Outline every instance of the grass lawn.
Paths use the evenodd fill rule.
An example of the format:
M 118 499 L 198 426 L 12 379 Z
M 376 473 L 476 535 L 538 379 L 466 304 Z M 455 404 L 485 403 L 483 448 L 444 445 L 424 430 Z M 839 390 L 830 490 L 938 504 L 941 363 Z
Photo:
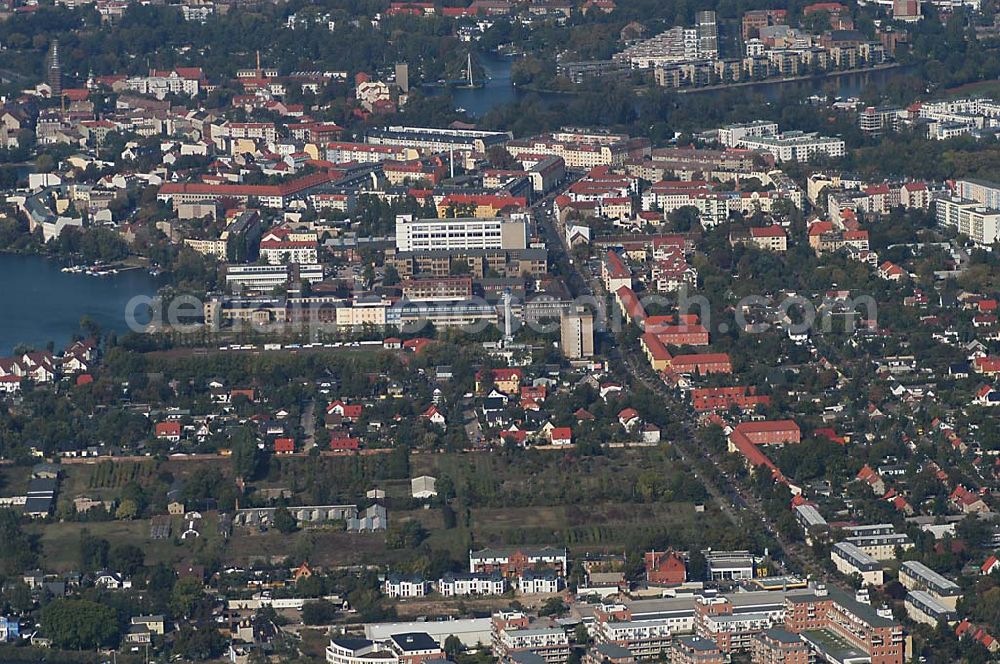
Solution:
M 215 514 L 206 512 L 202 530 L 202 537 L 182 541 L 178 539 L 183 529 L 181 517 L 175 517 L 172 524 L 174 537 L 167 540 L 149 540 L 149 520 L 93 522 L 86 523 L 68 522 L 29 525 L 26 530 L 39 535 L 45 569 L 60 572 L 79 570 L 79 544 L 81 535 L 84 529 L 94 536 L 106 539 L 112 547 L 119 544 L 132 544 L 144 550 L 147 565 L 165 563 L 172 566 L 183 562 L 194 561 L 208 556 L 225 545 L 217 531 Z
M 947 99 L 951 99 L 971 96 L 1000 97 L 1000 81 L 996 80 L 986 80 L 965 84 L 957 87 L 944 90 L 940 96 Z

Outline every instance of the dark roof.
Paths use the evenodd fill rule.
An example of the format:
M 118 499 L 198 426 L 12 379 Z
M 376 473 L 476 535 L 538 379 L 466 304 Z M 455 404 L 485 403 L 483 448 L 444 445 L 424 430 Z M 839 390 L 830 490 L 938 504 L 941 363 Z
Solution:
M 50 496 L 43 497 L 28 497 L 25 503 L 24 511 L 28 514 L 46 514 L 50 513 L 53 506 L 54 499 Z
M 509 659 L 516 664 L 545 664 L 544 658 L 532 651 L 514 651 L 509 654 Z
M 357 650 L 372 645 L 372 641 L 365 639 L 340 637 L 336 637 L 330 640 L 340 647 L 350 650 Z
M 424 650 L 436 650 L 440 648 L 438 642 L 425 632 L 412 632 L 406 633 L 395 634 L 390 637 L 395 644 L 404 652 Z
M 796 643 L 801 641 L 798 635 L 792 633 L 782 628 L 771 628 L 765 632 L 766 636 L 776 641 L 784 643 Z
M 54 478 L 34 478 L 29 483 L 27 492 L 29 496 L 36 493 L 54 493 L 58 486 L 58 480 Z
M 631 653 L 628 649 L 613 643 L 602 643 L 594 646 L 594 650 L 605 657 L 612 659 L 623 659 L 632 657 Z

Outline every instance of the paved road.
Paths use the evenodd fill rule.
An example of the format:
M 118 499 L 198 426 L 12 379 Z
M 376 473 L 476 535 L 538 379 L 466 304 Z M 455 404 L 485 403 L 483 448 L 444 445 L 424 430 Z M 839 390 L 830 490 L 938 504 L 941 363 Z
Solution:
M 315 413 L 316 405 L 316 399 L 312 398 L 303 410 L 301 418 L 301 426 L 304 432 L 304 450 L 308 452 L 313 447 L 316 445 L 315 435 L 316 429 Z

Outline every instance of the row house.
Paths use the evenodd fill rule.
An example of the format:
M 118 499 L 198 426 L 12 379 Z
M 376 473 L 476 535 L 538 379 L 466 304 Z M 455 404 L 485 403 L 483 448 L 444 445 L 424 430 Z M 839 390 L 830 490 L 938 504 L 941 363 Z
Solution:
M 0 391 L 6 391 L 13 392 L 18 390 L 22 380 L 29 379 L 37 383 L 51 383 L 56 379 L 58 369 L 55 357 L 48 351 L 26 353 L 12 357 L 0 358 Z
M 431 584 L 420 576 L 411 576 L 389 575 L 384 582 L 384 593 L 391 598 L 414 598 L 426 596 L 430 590 Z
M 489 596 L 502 595 L 506 590 L 507 584 L 505 578 L 498 573 L 448 573 L 439 579 L 437 583 L 438 592 L 445 597 L 468 596 Z
M 566 576 L 568 569 L 568 559 L 566 549 L 560 549 L 549 547 L 541 548 L 487 549 L 469 552 L 469 573 L 489 573 L 498 572 L 506 577 L 521 576 L 528 570 L 536 571 L 550 569 L 557 571 L 562 576 Z

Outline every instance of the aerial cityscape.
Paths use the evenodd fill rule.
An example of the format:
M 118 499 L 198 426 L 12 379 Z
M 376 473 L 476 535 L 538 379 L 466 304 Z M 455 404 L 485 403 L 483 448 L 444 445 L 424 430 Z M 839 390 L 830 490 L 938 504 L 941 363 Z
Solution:
M 677 0 L 0 0 L 0 283 L 11 297 L 0 321 L 0 664 L 222 662 L 237 664 L 975 664 L 1000 661 L 1000 7 L 996 0 Z

